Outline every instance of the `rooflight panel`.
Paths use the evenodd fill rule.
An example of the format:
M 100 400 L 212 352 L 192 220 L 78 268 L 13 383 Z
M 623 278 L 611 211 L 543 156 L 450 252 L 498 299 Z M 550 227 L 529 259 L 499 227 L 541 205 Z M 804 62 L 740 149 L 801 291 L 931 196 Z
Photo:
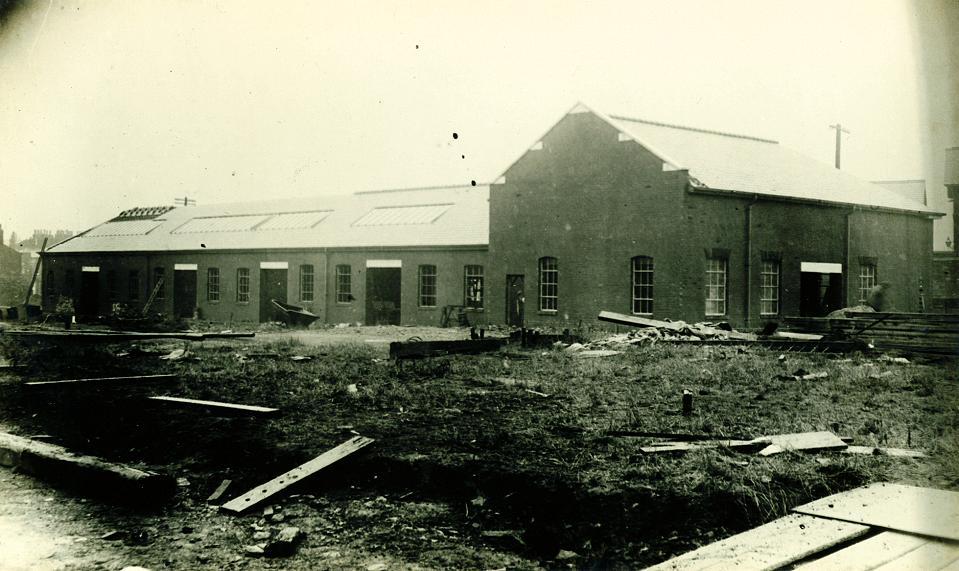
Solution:
M 450 209 L 453 204 L 438 204 L 432 205 L 382 207 L 374 208 L 355 222 L 353 226 L 381 226 L 404 225 L 421 225 L 430 224 L 434 222 Z
M 114 221 L 105 223 L 92 229 L 83 235 L 85 237 L 98 237 L 121 236 L 144 235 L 161 225 L 162 222 L 153 220 L 129 220 L 125 221 Z
M 254 229 L 259 230 L 282 230 L 305 229 L 313 228 L 328 217 L 332 211 L 312 211 L 308 212 L 284 213 L 274 215 Z
M 191 219 L 172 232 L 176 234 L 187 233 L 222 232 L 249 231 L 259 224 L 267 220 L 270 215 L 258 215 L 227 216 L 219 217 L 203 217 Z

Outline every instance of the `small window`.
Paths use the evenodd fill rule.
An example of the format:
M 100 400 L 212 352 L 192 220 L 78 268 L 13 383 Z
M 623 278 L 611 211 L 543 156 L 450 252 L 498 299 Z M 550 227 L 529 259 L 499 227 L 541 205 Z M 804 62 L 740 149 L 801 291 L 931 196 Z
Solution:
M 140 299 L 140 272 L 137 270 L 131 270 L 128 274 L 128 301 L 135 302 Z
M 435 265 L 420 265 L 418 271 L 419 295 L 419 307 L 435 307 L 437 300 L 437 273 Z
M 877 285 L 877 264 L 873 261 L 864 261 L 860 263 L 859 288 L 859 304 L 867 303 L 870 291 Z
M 464 303 L 465 307 L 473 309 L 483 309 L 484 268 L 482 265 L 466 265 L 464 271 Z
M 706 316 L 718 316 L 726 314 L 727 284 L 727 276 L 728 260 L 725 258 L 709 258 L 707 261 L 706 278 Z
M 314 269 L 313 265 L 300 265 L 300 301 L 305 302 L 310 302 L 314 301 Z
M 214 302 L 220 302 L 220 272 L 218 267 L 209 267 L 207 270 L 207 301 Z
M 761 275 L 760 306 L 760 311 L 761 315 L 779 315 L 779 309 L 780 262 L 769 260 L 762 262 Z
M 335 285 L 336 289 L 336 299 L 337 303 L 351 303 L 354 299 L 351 289 L 352 283 L 351 265 L 336 265 L 336 281 Z
M 116 271 L 111 269 L 106 272 L 107 285 L 108 293 L 108 299 L 111 303 L 117 301 L 118 297 L 118 292 Z
M 153 271 L 153 286 L 156 291 L 154 298 L 155 301 L 159 301 L 165 299 L 164 267 L 155 267 Z
M 632 257 L 632 312 L 636 314 L 652 315 L 653 311 L 653 289 L 654 271 L 653 258 L 645 256 Z
M 539 259 L 539 298 L 540 302 L 539 306 L 541 311 L 554 312 L 558 310 L 558 268 L 557 259 L 553 257 L 544 257 Z
M 248 303 L 250 300 L 250 294 L 251 290 L 250 283 L 250 272 L 249 268 L 237 268 L 237 302 L 242 303 Z

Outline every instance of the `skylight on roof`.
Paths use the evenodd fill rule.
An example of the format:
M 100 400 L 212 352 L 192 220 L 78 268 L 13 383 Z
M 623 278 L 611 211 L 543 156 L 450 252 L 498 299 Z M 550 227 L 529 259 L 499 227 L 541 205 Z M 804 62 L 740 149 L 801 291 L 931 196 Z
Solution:
M 355 222 L 353 226 L 382 226 L 405 225 L 423 225 L 433 223 L 449 210 L 452 204 L 434 204 L 430 205 L 379 207 L 371 210 Z
M 100 225 L 83 234 L 84 237 L 99 237 L 122 236 L 145 235 L 163 223 L 161 221 L 137 219 L 133 220 L 112 221 Z
M 282 230 L 305 229 L 313 228 L 329 216 L 332 211 L 326 210 L 324 211 L 294 212 L 292 213 L 280 213 L 273 216 L 255 228 L 256 231 L 265 230 Z
M 250 231 L 257 225 L 267 220 L 271 216 L 264 214 L 258 214 L 256 215 L 222 216 L 210 217 L 201 217 L 193 218 L 174 230 L 172 234 L 218 232 Z

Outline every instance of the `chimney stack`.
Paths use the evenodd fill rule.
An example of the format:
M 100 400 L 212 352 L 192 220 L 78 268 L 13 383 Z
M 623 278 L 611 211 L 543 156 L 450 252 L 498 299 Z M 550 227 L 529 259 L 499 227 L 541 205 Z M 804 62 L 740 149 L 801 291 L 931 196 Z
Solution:
M 0 245 L 5 245 L 4 238 L 4 234 L 3 229 L 1 224 L 0 227 Z

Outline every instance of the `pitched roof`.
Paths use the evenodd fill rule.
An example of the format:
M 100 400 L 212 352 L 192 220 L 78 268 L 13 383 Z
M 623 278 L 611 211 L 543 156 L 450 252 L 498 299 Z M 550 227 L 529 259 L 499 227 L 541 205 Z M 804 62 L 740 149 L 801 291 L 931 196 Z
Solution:
M 51 253 L 161 251 L 311 248 L 454 246 L 484 246 L 488 244 L 489 211 L 488 206 L 488 186 L 452 186 L 358 193 L 347 195 L 182 207 L 156 210 L 156 216 L 144 218 L 139 213 L 155 211 L 148 209 L 133 209 L 139 216 L 111 219 L 49 249 Z
M 931 214 L 938 214 L 926 205 L 883 187 L 863 180 L 783 146 L 773 140 L 649 121 L 621 116 L 606 116 L 598 114 L 621 132 L 659 156 L 672 169 L 687 169 L 697 187 L 702 188 L 834 203 L 860 205 Z

